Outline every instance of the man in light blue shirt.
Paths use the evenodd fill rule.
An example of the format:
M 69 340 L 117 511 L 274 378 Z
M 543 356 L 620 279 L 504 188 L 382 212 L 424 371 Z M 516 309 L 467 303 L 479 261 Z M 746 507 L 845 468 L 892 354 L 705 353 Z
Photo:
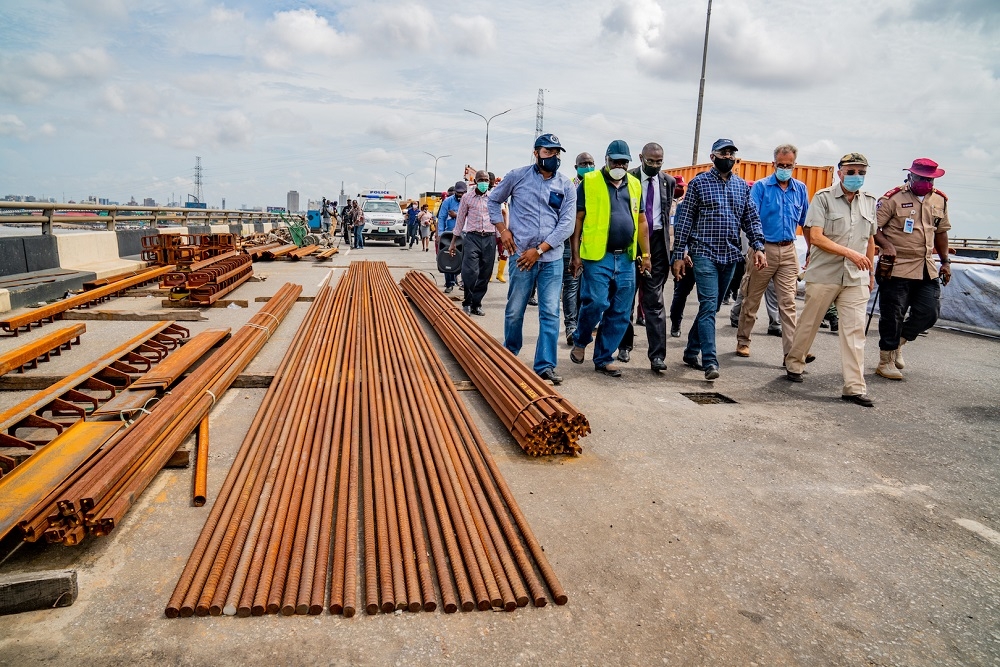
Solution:
M 552 134 L 542 134 L 534 142 L 534 164 L 511 170 L 489 194 L 488 209 L 491 221 L 499 231 L 501 240 L 510 257 L 507 306 L 505 311 L 504 346 L 515 354 L 519 353 L 523 343 L 522 332 L 524 315 L 531 290 L 537 286 L 539 325 L 533 368 L 539 376 L 555 384 L 561 383 L 562 379 L 556 372 L 559 325 L 559 301 L 563 270 L 563 245 L 574 230 L 576 210 L 576 191 L 570 179 L 558 172 L 560 164 L 559 154 L 564 151 L 558 138 Z M 504 223 L 500 204 L 509 200 L 509 225 Z
M 754 183 L 751 189 L 751 198 L 758 210 L 764 238 L 766 266 L 758 268 L 747 262 L 747 276 L 737 331 L 737 356 L 749 358 L 751 337 L 761 299 L 770 282 L 774 283 L 781 325 L 783 357 L 789 353 L 795 333 L 797 318 L 795 299 L 799 262 L 795 242 L 798 228 L 805 223 L 808 209 L 808 193 L 806 185 L 792 176 L 797 157 L 797 147 L 784 143 L 773 150 L 775 173 Z

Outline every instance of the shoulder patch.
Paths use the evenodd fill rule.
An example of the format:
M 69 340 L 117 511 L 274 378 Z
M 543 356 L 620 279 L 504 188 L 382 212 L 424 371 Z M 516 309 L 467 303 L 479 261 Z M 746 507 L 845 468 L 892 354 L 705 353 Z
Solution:
M 947 201 L 948 199 L 947 195 L 941 191 L 935 188 L 933 191 Z
M 886 192 L 882 197 L 885 198 L 890 198 L 903 190 L 903 186 L 898 186 Z

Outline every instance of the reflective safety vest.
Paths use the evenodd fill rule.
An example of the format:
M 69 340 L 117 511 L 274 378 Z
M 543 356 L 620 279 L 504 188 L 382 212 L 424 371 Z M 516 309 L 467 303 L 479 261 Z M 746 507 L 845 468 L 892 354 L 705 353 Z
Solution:
M 610 198 L 607 183 L 601 169 L 584 174 L 583 181 L 585 204 L 585 217 L 583 223 L 580 254 L 582 260 L 601 260 L 606 255 L 610 224 Z M 641 196 L 641 182 L 631 174 L 626 175 L 634 227 L 632 241 L 628 251 L 630 259 L 635 259 L 638 230 L 638 219 Z

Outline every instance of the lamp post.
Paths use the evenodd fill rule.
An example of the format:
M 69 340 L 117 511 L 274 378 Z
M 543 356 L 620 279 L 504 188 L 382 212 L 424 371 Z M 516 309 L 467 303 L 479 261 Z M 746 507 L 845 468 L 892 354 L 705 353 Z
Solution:
M 382 189 L 384 190 L 388 190 L 388 184 L 392 182 L 388 180 L 384 180 L 380 178 L 375 179 L 378 180 L 382 185 Z
M 409 175 L 412 175 L 416 172 L 412 172 L 408 174 L 403 174 L 402 172 L 396 171 L 395 173 L 400 174 L 398 175 L 404 176 L 404 200 L 407 199 L 407 180 Z
M 422 151 L 426 154 L 433 158 L 434 158 L 434 183 L 432 189 L 435 193 L 437 192 L 436 187 L 436 180 L 437 162 L 441 159 L 447 157 L 451 157 L 451 154 L 446 155 L 436 156 L 428 152 Z
M 489 137 L 489 125 L 490 121 L 497 117 L 507 113 L 513 109 L 508 109 L 502 112 L 496 114 L 487 119 L 485 116 L 476 112 L 466 109 L 464 111 L 480 117 L 486 122 L 486 138 L 485 165 L 484 170 L 488 171 L 488 159 Z
M 697 156 L 699 144 L 704 93 L 708 43 L 712 0 L 708 0 L 706 20 L 706 26 L 703 51 L 703 55 L 700 85 L 697 109 L 696 124 L 692 160 L 692 166 L 697 164 Z

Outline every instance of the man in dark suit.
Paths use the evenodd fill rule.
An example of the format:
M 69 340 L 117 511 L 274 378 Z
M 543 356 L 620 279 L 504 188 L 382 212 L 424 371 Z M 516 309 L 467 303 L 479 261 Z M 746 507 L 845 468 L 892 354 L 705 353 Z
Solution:
M 648 222 L 652 268 L 648 277 L 637 272 L 640 311 L 644 320 L 648 344 L 648 356 L 652 370 L 658 372 L 666 370 L 665 360 L 667 331 L 663 297 L 663 287 L 671 272 L 670 253 L 670 214 L 676 182 L 673 177 L 662 171 L 664 151 L 658 143 L 647 143 L 640 153 L 640 166 L 629 173 L 640 179 L 645 206 L 645 216 Z M 628 362 L 633 344 L 634 332 L 631 322 L 619 348 L 618 359 L 623 362 Z

